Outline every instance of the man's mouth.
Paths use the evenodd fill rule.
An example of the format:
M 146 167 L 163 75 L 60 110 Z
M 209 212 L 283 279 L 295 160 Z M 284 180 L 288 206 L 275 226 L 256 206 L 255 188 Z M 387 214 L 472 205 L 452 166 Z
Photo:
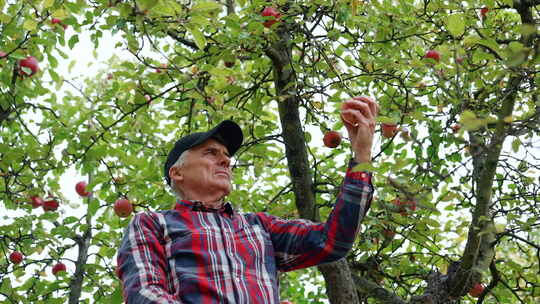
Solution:
M 230 177 L 230 174 L 227 172 L 223 171 L 219 171 L 215 173 L 219 175 L 224 175 L 228 177 Z

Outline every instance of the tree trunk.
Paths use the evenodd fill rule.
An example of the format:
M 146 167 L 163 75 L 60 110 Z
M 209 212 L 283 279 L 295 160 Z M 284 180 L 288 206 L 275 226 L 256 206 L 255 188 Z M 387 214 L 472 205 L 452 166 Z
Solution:
M 285 144 L 286 156 L 295 196 L 295 203 L 301 217 L 315 221 L 320 220 L 318 210 L 315 205 L 315 197 L 313 189 L 313 181 L 310 169 L 304 134 L 300 118 L 295 75 L 292 69 L 291 56 L 290 36 L 287 29 L 281 24 L 277 31 L 280 38 L 274 45 L 266 50 L 266 54 L 270 57 L 273 63 L 274 79 L 279 106 L 279 112 L 283 139 Z M 327 289 L 327 294 L 331 303 L 355 304 L 359 302 L 357 294 L 352 278 L 351 272 L 345 260 L 318 266 L 324 277 Z

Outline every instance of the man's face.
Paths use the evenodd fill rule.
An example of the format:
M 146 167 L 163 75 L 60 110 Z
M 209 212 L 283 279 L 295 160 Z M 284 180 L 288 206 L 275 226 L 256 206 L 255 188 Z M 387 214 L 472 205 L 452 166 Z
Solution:
M 197 146 L 190 149 L 182 165 L 178 168 L 176 173 L 180 178 L 173 178 L 177 181 L 177 185 L 186 196 L 190 199 L 201 199 L 198 197 L 193 197 L 200 193 L 207 195 L 218 194 L 222 193 L 224 197 L 231 192 L 231 179 L 230 156 L 226 147 L 215 139 L 210 139 Z

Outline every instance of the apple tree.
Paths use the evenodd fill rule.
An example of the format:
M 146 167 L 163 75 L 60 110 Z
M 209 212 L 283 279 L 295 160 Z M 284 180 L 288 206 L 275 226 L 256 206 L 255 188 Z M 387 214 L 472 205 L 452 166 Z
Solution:
M 9 303 L 121 303 L 121 289 L 115 274 L 115 254 L 132 211 L 170 209 L 175 200 L 162 178 L 161 168 L 175 139 L 192 131 L 209 128 L 224 119 L 233 119 L 242 126 L 246 140 L 233 161 L 233 190 L 228 199 L 244 212 L 265 211 L 281 217 L 324 221 L 330 211 L 350 155 L 350 146 L 339 115 L 342 100 L 356 96 L 369 96 L 377 100 L 381 108 L 373 162 L 354 169 L 373 171 L 376 196 L 354 247 L 346 259 L 312 269 L 280 274 L 281 297 L 295 303 L 532 303 L 540 300 L 539 157 L 540 101 L 538 97 L 540 42 L 538 31 L 540 0 L 399 1 L 381 0 L 244 1 L 183 0 L 53 0 L 31 1 L 0 0 L 0 193 L 2 213 L 0 243 L 0 300 Z M 86 39 L 96 49 L 108 42 L 115 50 L 103 70 L 88 76 L 84 71 L 58 72 L 62 65 L 75 66 L 78 56 L 73 50 Z

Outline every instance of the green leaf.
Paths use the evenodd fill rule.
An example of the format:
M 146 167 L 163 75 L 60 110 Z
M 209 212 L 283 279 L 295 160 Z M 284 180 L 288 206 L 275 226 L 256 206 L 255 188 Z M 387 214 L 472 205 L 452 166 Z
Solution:
M 194 13 L 198 13 L 205 12 L 213 10 L 220 10 L 222 9 L 222 5 L 221 5 L 216 2 L 204 1 L 202 2 L 197 3 L 191 8 L 191 12 Z
M 42 4 L 42 7 L 45 9 L 49 8 L 53 6 L 55 0 L 44 0 Z
M 79 42 L 79 38 L 78 35 L 74 35 L 69 39 L 68 44 L 68 45 L 71 50 L 75 45 L 76 44 Z
M 138 0 L 136 1 L 140 11 L 144 11 L 143 12 L 151 9 L 156 5 L 158 4 L 159 0 Z
M 32 31 L 36 29 L 38 24 L 37 23 L 37 22 L 32 19 L 28 19 L 24 21 L 23 26 L 24 29 L 30 31 Z
M 465 129 L 469 131 L 473 131 L 478 129 L 485 125 L 486 125 L 486 120 L 477 118 L 474 112 L 470 111 L 467 110 L 462 113 L 460 117 L 460 123 Z
M 188 30 L 191 34 L 193 37 L 198 48 L 202 50 L 206 45 L 206 39 L 199 29 L 198 29 L 195 27 L 189 27 Z
M 463 13 L 458 13 L 460 14 L 454 14 L 447 17 L 446 24 L 448 31 L 453 35 L 451 36 L 457 37 L 462 36 L 465 31 L 465 19 Z
M 513 152 L 517 153 L 518 152 L 521 145 L 521 140 L 519 138 L 515 138 L 512 142 L 512 148 Z

